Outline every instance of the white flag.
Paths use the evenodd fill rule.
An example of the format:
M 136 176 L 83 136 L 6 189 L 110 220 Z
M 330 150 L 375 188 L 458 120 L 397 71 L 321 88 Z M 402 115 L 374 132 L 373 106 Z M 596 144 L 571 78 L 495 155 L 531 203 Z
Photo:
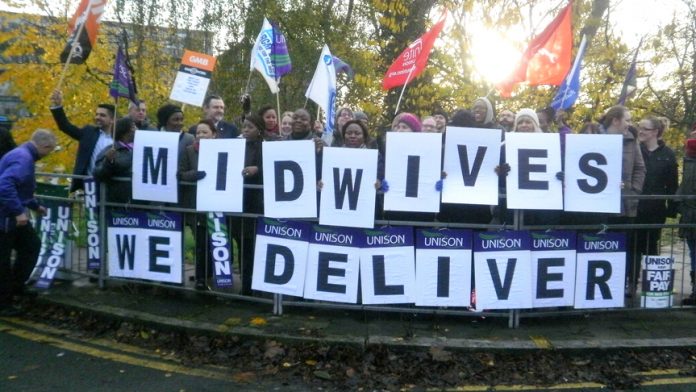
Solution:
M 251 58 L 250 71 L 258 70 L 266 81 L 272 93 L 276 93 L 279 91 L 276 76 L 275 68 L 272 62 L 271 51 L 273 40 L 273 28 L 269 21 L 265 18 L 260 32 L 252 49 Z
M 326 126 L 325 133 L 329 134 L 333 132 L 334 126 L 335 111 L 334 107 L 336 94 L 336 74 L 332 55 L 327 45 L 324 46 L 321 54 L 312 80 L 306 92 L 305 96 L 315 102 L 320 107 L 321 107 L 326 115 Z

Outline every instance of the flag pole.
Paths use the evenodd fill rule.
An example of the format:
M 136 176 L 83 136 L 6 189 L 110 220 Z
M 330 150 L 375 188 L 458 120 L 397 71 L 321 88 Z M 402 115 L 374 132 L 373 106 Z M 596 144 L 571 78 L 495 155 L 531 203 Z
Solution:
M 251 78 L 253 71 L 254 70 L 250 70 L 248 78 L 244 92 L 246 94 L 248 94 L 250 83 Z
M 394 114 L 396 115 L 398 112 L 403 95 L 406 87 L 409 81 L 413 71 L 415 68 L 415 64 L 410 70 L 407 76 L 407 78 L 405 82 L 399 97 Z
M 119 95 L 114 98 L 115 105 L 114 103 L 114 109 L 111 133 L 112 141 L 112 148 L 115 149 L 116 143 L 115 135 L 115 131 L 117 116 L 117 111 L 119 99 Z
M 75 49 L 79 44 L 79 39 L 86 23 L 85 19 L 80 25 L 73 41 L 71 47 L 68 57 L 65 63 L 55 90 L 60 90 L 61 88 L 67 73 L 67 70 L 75 53 Z M 86 13 L 89 13 L 91 10 L 91 2 L 87 8 Z

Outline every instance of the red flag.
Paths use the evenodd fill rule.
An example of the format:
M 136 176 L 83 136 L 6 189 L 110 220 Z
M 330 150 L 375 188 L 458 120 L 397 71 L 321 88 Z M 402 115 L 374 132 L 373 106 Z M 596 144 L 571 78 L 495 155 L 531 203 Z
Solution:
M 81 1 L 75 13 L 69 23 L 69 32 L 70 36 L 67 44 L 61 55 L 61 61 L 66 62 L 71 50 L 74 45 L 75 47 L 70 63 L 84 63 L 89 55 L 96 42 L 101 17 L 105 10 L 107 0 L 81 0 Z M 82 23 L 84 25 L 79 37 L 76 37 Z
M 502 97 L 509 97 L 517 83 L 527 81 L 529 85 L 560 85 L 571 67 L 572 33 L 571 21 L 572 17 L 572 0 L 541 33 L 530 42 L 515 70 L 507 80 L 498 85 Z
M 383 89 L 388 89 L 400 86 L 405 84 L 409 81 L 415 79 L 426 67 L 430 53 L 435 41 L 443 28 L 447 16 L 446 12 L 432 28 L 411 44 L 401 53 L 388 69 L 384 77 L 382 85 Z

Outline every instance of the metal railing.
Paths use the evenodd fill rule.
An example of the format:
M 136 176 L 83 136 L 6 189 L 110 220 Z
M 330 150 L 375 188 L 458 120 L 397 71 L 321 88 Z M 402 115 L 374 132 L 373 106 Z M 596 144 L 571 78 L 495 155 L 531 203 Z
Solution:
M 579 225 L 570 224 L 546 225 L 524 225 L 524 210 L 515 210 L 513 224 L 473 224 L 462 222 L 454 223 L 434 221 L 399 221 L 379 219 L 375 220 L 375 226 L 391 225 L 436 228 L 456 228 L 491 231 L 506 230 L 570 230 L 591 232 L 624 231 L 634 239 L 643 229 L 661 229 L 661 236 L 658 242 L 660 253 L 674 258 L 675 279 L 674 284 L 674 307 L 688 309 L 694 307 L 682 305 L 682 300 L 692 295 L 692 286 L 688 272 L 691 268 L 688 249 L 685 242 L 676 234 L 679 228 L 696 229 L 696 224 L 681 224 L 673 222 L 662 224 L 610 224 L 605 222 Z M 212 288 L 208 291 L 198 291 L 202 295 L 211 295 L 272 305 L 274 314 L 282 315 L 286 306 L 357 310 L 364 311 L 449 315 L 465 317 L 506 317 L 511 328 L 519 326 L 520 318 L 583 314 L 612 311 L 651 311 L 638 308 L 639 302 L 635 289 L 631 289 L 629 300 L 625 308 L 597 309 L 553 309 L 537 308 L 529 310 L 491 311 L 475 311 L 459 308 L 423 307 L 412 305 L 387 305 L 381 306 L 357 304 L 346 304 L 286 297 L 277 294 L 261 293 L 241 294 L 236 280 L 234 290 Z M 107 184 L 101 184 L 99 208 L 100 214 L 99 225 L 101 241 L 101 269 L 97 271 L 88 271 L 86 253 L 79 234 L 70 239 L 64 268 L 60 271 L 69 276 L 97 279 L 100 287 L 105 287 L 110 281 L 163 287 L 170 289 L 194 291 L 191 275 L 196 263 L 194 248 L 193 257 L 183 262 L 183 283 L 174 285 L 159 282 L 108 276 L 107 265 L 106 208 L 119 208 L 156 211 L 169 211 L 187 214 L 202 214 L 194 209 L 162 204 L 153 205 L 148 202 L 121 204 L 106 201 Z M 79 228 L 84 225 L 84 198 L 79 195 L 68 195 L 66 186 L 61 195 L 53 194 L 36 195 L 43 200 L 72 203 L 73 225 Z M 238 250 L 235 258 L 233 274 L 244 280 L 251 281 L 244 273 L 252 270 L 251 266 L 243 266 L 245 252 L 255 252 L 237 244 Z M 254 227 L 259 214 L 247 213 L 224 213 L 229 217 L 240 217 L 245 225 L 251 225 L 251 231 L 242 231 L 241 236 L 256 232 Z M 671 199 L 675 200 L 696 199 L 696 195 L 682 196 L 637 195 L 624 198 L 643 199 Z M 87 178 L 82 176 L 46 173 L 37 173 L 37 177 L 70 178 Z M 642 245 L 628 239 L 634 249 L 627 249 L 628 253 L 640 254 Z M 195 229 L 188 233 L 188 229 L 184 226 L 185 236 L 195 242 Z M 262 189 L 262 185 L 244 185 L 250 189 Z M 180 182 L 181 186 L 195 186 L 195 183 Z M 317 219 L 307 219 L 308 222 L 317 222 Z M 206 267 L 210 268 L 211 263 L 206 261 Z M 639 272 L 633 268 L 634 275 Z M 126 181 L 131 179 L 114 179 Z

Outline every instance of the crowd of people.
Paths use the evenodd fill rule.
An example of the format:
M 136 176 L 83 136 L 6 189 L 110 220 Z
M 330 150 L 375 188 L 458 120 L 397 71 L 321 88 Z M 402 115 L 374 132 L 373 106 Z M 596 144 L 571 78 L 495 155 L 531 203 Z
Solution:
M 113 105 L 101 104 L 95 109 L 94 125 L 76 126 L 70 122 L 64 111 L 62 93 L 56 90 L 50 97 L 50 109 L 59 130 L 78 142 L 73 174 L 93 177 L 107 186 L 107 201 L 127 204 L 132 202 L 130 183 L 117 180 L 131 175 L 133 141 L 136 130 L 155 130 L 179 133 L 179 164 L 177 177 L 181 181 L 180 206 L 195 208 L 195 183 L 207 175 L 197 167 L 200 139 L 243 137 L 246 141 L 245 165 L 240 174 L 248 185 L 263 185 L 262 143 L 289 140 L 313 140 L 316 146 L 318 179 L 321 174 L 321 156 L 324 146 L 378 149 L 380 166 L 375 186 L 383 192 L 388 192 L 388 180 L 383 177 L 386 132 L 431 132 L 445 134 L 450 127 L 502 129 L 504 133 L 556 132 L 560 134 L 561 148 L 565 149 L 565 136 L 573 131 L 568 124 L 568 113 L 547 108 L 539 110 L 524 108 L 517 111 L 501 110 L 496 118 L 493 102 L 485 97 L 477 98 L 469 109 L 460 109 L 450 114 L 439 109 L 422 118 L 412 113 L 398 113 L 388 128 L 373 130 L 365 113 L 344 107 L 336 111 L 335 128 L 332 133 L 324 132 L 324 124 L 303 108 L 280 114 L 270 105 L 252 112 L 248 96 L 243 98 L 244 114 L 236 124 L 225 121 L 225 101 L 218 95 L 207 95 L 203 105 L 203 116 L 187 129 L 183 126 L 188 122 L 181 107 L 170 103 L 162 105 L 156 112 L 156 126 L 150 125 L 146 102 L 131 103 L 127 116 L 116 120 Z M 664 199 L 635 199 L 632 195 L 696 195 L 696 138 L 686 144 L 682 185 L 678 184 L 677 156 L 661 139 L 669 124 L 667 119 L 649 116 L 634 122 L 630 110 L 622 106 L 615 106 L 608 109 L 597 123 L 587 120 L 576 133 L 623 135 L 622 180 L 621 214 L 566 213 L 561 211 L 524 211 L 524 225 L 593 224 L 663 224 L 667 217 L 674 217 L 680 211 L 682 223 L 696 223 L 696 200 L 686 200 L 681 203 Z M 17 204 L 17 192 L 6 192 L 15 174 L 5 168 L 12 165 L 19 149 L 29 150 L 28 157 L 41 158 L 43 149 L 55 144 L 55 138 L 48 141 L 40 138 L 47 131 L 40 131 L 38 138 L 11 150 L 0 162 L 0 217 L 4 222 L 0 229 L 0 241 L 2 252 L 0 278 L 8 276 L 2 272 L 10 265 L 6 244 L 17 247 L 18 216 L 24 213 L 24 207 L 34 207 L 32 196 L 22 194 Z M 382 211 L 378 197 L 377 218 L 407 221 L 436 221 L 458 223 L 512 225 L 514 215 L 505 208 L 505 201 L 502 197 L 497 206 L 464 205 L 443 203 L 438 214 Z M 659 254 L 660 228 L 630 230 L 627 266 L 628 287 L 634 291 L 639 275 L 640 254 Z M 242 293 L 250 295 L 255 231 L 254 220 L 233 217 L 228 220 L 231 234 L 241 251 Z M 186 220 L 196 238 L 196 289 L 206 290 L 211 272 L 205 214 L 190 213 Z M 248 187 L 244 192 L 244 211 L 263 215 L 263 197 L 261 187 Z M 696 269 L 696 230 L 685 229 L 680 231 L 690 250 L 692 283 Z M 497 169 L 501 194 L 505 194 L 505 177 L 510 168 L 501 146 L 501 161 Z M 82 187 L 82 181 L 74 178 L 71 185 L 72 192 Z M 5 151 L 4 135 L 0 134 L 0 151 Z M 0 292 L 0 300 L 5 301 L 8 291 Z M 27 166 L 34 161 L 24 159 L 21 164 Z M 563 171 L 556 177 L 563 182 Z

